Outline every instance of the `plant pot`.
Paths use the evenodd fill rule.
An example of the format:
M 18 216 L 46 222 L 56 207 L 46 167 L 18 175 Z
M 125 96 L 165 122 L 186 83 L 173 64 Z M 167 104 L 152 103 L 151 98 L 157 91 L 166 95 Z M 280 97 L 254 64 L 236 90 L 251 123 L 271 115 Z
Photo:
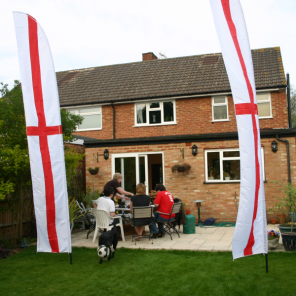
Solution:
M 93 169 L 89 169 L 90 174 L 92 175 L 96 175 L 98 173 L 99 169 L 97 168 Z
M 178 172 L 185 172 L 185 167 L 184 166 L 180 166 L 179 168 L 178 166 Z
M 268 249 L 271 250 L 276 249 L 277 246 L 279 241 L 279 238 L 275 238 L 271 240 L 268 240 Z
M 277 220 L 276 222 L 276 219 L 270 219 L 270 223 L 272 224 L 276 224 Z
M 292 219 L 293 217 L 293 222 L 296 222 L 296 214 L 295 212 L 293 216 L 293 212 L 289 212 L 290 220 L 292 223 Z
M 281 233 L 284 233 L 291 232 L 291 225 L 285 224 L 280 224 L 282 225 L 278 225 L 278 227 Z M 293 226 L 293 229 L 296 229 L 296 224 L 294 222 Z
M 296 233 L 294 232 L 285 232 L 287 233 L 282 233 L 282 239 L 284 247 L 286 251 L 296 251 Z
M 286 222 L 286 218 L 284 214 L 279 214 L 278 217 L 279 224 L 284 224 Z

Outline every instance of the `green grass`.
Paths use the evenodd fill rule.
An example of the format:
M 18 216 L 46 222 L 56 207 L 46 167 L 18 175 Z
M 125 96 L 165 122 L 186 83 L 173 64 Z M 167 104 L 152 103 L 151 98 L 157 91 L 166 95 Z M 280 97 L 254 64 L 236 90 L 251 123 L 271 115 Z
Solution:
M 265 257 L 261 255 L 251 256 L 233 261 L 231 252 L 206 252 L 126 249 L 121 248 L 116 251 L 115 258 L 110 261 L 99 265 L 99 259 L 96 253 L 96 249 L 78 248 L 73 248 L 73 265 L 69 265 L 69 254 L 36 253 L 36 246 L 31 246 L 20 253 L 5 260 L 0 260 L 0 295 L 82 295 L 113 295 L 117 296 L 130 295 L 185 295 L 220 295 L 250 295 L 254 296 L 261 295 L 275 296 L 283 295 L 287 296 L 296 295 L 296 253 L 269 253 L 269 274 L 265 273 Z

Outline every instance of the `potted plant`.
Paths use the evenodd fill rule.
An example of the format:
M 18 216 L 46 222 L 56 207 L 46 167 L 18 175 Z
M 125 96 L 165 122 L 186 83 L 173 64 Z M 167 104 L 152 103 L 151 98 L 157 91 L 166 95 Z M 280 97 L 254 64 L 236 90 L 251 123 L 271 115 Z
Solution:
M 98 167 L 93 168 L 89 167 L 91 168 L 88 168 L 89 173 L 92 175 L 96 175 L 98 173 L 99 169 Z
M 184 163 L 185 164 L 175 164 L 175 165 L 171 167 L 172 173 L 174 173 L 179 172 L 177 173 L 184 172 L 189 173 L 189 172 L 191 168 L 192 167 L 188 164 Z
M 282 236 L 283 244 L 285 248 L 286 251 L 295 251 L 296 249 L 296 234 L 295 230 L 296 228 L 296 224 L 294 220 L 294 215 L 291 215 L 291 223 L 281 224 L 278 227 L 280 230 Z M 277 204 L 278 205 L 284 210 L 287 212 L 291 212 L 296 213 L 296 188 L 291 185 L 293 184 L 288 184 L 284 186 L 280 186 L 283 188 L 285 195 L 284 199 Z
M 271 251 L 272 250 L 276 248 L 279 241 L 280 233 L 281 232 L 277 232 L 273 230 L 269 230 L 271 231 L 268 231 L 268 247 Z

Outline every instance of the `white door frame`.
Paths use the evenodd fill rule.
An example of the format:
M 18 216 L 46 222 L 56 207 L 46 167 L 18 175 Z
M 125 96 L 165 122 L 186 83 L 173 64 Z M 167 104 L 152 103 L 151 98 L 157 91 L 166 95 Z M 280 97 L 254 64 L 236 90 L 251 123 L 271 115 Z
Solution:
M 162 164 L 163 180 L 163 184 L 165 184 L 164 165 L 164 154 L 163 150 L 158 152 L 148 152 L 128 153 L 118 153 L 111 154 L 111 175 L 112 173 L 111 180 L 116 172 L 115 171 L 115 158 L 134 157 L 135 157 L 136 163 L 136 182 L 138 185 L 140 176 L 139 175 L 139 158 L 140 156 L 145 157 L 145 171 L 146 179 L 147 179 L 145 183 L 146 189 L 146 194 L 148 194 L 149 186 L 149 179 L 148 172 L 149 174 L 148 165 L 148 154 L 161 154 L 162 156 Z M 124 188 L 124 184 L 122 184 L 123 189 Z M 123 167 L 123 165 L 120 166 Z M 120 172 L 123 173 L 125 172 Z

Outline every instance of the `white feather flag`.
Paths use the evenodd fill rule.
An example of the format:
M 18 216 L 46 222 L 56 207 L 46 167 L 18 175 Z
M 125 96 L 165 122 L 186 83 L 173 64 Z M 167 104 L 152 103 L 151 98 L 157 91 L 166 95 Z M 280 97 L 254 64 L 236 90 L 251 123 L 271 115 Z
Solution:
M 210 0 L 212 11 L 225 65 L 230 83 L 235 106 L 240 152 L 241 174 L 240 199 L 239 208 L 234 236 L 232 242 L 233 259 L 250 255 L 264 253 L 268 253 L 267 236 L 267 229 L 264 188 L 262 169 L 260 132 L 259 125 L 255 83 L 252 59 L 248 36 L 243 13 L 241 5 L 239 0 Z
M 59 100 L 55 71 L 49 44 L 47 38 L 40 24 L 32 17 L 24 13 L 18 12 L 13 12 L 17 42 L 21 77 L 21 81 L 25 111 L 29 152 L 37 230 L 37 252 L 71 252 L 71 242 L 66 175 L 65 167 L 64 152 Z

